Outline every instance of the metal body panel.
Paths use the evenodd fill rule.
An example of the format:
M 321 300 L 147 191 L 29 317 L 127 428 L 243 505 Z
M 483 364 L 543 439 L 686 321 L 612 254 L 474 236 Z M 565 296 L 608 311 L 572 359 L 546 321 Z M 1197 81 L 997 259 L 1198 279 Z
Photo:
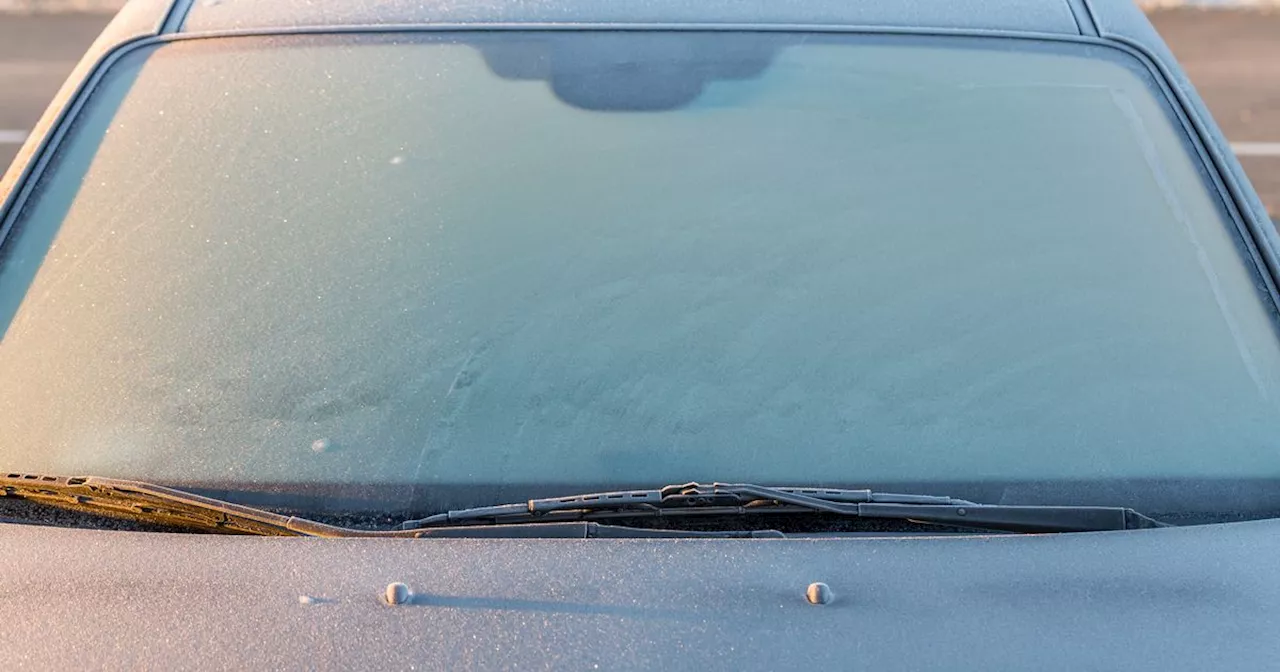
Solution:
M 815 669 L 1080 670 L 1269 669 L 1280 652 L 1280 580 L 1270 559 L 1280 552 L 1280 520 L 1148 531 L 1043 536 L 941 537 L 731 541 L 639 540 L 324 540 L 111 532 L 0 525 L 7 571 L 0 573 L 0 607 L 15 615 L 0 632 L 0 648 L 10 669 L 80 666 L 149 669 L 659 669 Z M 410 604 L 392 607 L 381 600 L 391 582 L 403 582 L 415 593 Z M 829 584 L 836 601 L 819 607 L 805 601 L 806 587 L 817 580 Z
M 1072 34 L 1080 33 L 1067 0 L 947 0 L 943 2 L 925 2 L 818 0 L 796 3 L 765 0 L 709 0 L 701 3 L 682 0 L 652 0 L 645 2 L 593 2 L 589 0 L 458 0 L 444 3 L 437 0 L 380 0 L 329 2 L 306 0 L 225 0 L 215 3 L 194 3 L 182 27 L 189 32 L 340 25 L 364 25 L 442 23 L 683 23 L 856 25 L 956 29 L 983 29 Z

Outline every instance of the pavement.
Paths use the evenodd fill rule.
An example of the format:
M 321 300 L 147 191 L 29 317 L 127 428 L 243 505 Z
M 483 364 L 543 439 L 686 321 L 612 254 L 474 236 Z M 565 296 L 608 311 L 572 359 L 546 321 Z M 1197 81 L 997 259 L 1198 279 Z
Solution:
M 1273 217 L 1280 218 L 1280 11 L 1206 10 L 1183 8 L 1157 11 L 1151 14 L 1152 22 L 1174 52 L 1226 135 L 1237 148 L 1238 157 Z
M 1154 11 L 1151 19 L 1176 54 L 1236 149 L 1248 174 L 1273 215 L 1280 215 L 1280 10 L 1210 10 L 1179 8 Z M 7 167 L 27 129 L 33 125 L 85 49 L 110 19 L 106 14 L 0 15 L 0 167 Z
M 109 16 L 97 14 L 77 14 L 22 16 L 0 14 L 0 172 L 7 167 L 25 136 L 25 131 L 33 126 L 83 53 L 108 22 Z

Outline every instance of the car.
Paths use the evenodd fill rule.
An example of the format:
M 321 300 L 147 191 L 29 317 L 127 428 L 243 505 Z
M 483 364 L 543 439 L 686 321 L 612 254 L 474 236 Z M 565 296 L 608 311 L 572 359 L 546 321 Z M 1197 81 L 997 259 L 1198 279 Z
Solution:
M 1276 231 L 1209 112 L 1139 8 L 1118 0 L 687 2 L 333 0 L 131 0 L 86 54 L 0 182 L 0 601 L 0 649 L 7 668 L 316 669 L 1268 669 L 1275 661 L 1280 605 L 1280 334 Z

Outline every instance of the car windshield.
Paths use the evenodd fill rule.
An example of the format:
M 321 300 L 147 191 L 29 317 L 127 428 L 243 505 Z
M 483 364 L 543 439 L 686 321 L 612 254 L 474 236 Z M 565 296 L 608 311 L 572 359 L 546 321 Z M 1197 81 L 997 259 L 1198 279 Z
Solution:
M 124 478 L 237 492 L 317 493 L 328 502 L 378 500 L 384 508 L 467 506 L 526 497 L 697 480 L 937 491 L 986 501 L 1119 503 L 1156 510 L 1178 506 L 1169 484 L 1193 485 L 1225 510 L 1258 506 L 1246 486 L 1280 479 L 1280 351 L 1272 297 L 1223 199 L 1157 81 L 1136 57 L 1106 46 L 1003 38 L 680 32 L 499 31 L 242 37 L 173 41 L 134 48 L 110 65 L 38 179 L 10 211 L 0 267 L 0 470 Z

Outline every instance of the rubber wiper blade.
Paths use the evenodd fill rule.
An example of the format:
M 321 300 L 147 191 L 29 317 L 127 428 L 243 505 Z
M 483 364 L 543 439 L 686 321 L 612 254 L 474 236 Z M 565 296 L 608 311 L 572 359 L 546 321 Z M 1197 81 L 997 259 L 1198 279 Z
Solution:
M 276 513 L 145 482 L 95 477 L 75 477 L 10 473 L 0 475 L 0 496 L 21 499 L 61 508 L 99 515 L 204 532 L 274 536 L 348 537 L 355 536 L 411 536 L 396 532 L 361 530 L 333 526 L 303 518 Z
M 450 511 L 403 523 L 400 529 L 409 530 L 452 525 L 503 524 L 620 518 L 698 516 L 724 516 L 770 513 L 826 513 L 852 517 L 900 520 L 932 524 L 1016 532 L 1067 532 L 1142 529 L 1168 526 L 1131 509 L 1118 507 L 986 505 L 944 496 L 890 493 L 861 490 L 761 486 L 752 484 L 690 483 L 653 489 L 596 493 Z

